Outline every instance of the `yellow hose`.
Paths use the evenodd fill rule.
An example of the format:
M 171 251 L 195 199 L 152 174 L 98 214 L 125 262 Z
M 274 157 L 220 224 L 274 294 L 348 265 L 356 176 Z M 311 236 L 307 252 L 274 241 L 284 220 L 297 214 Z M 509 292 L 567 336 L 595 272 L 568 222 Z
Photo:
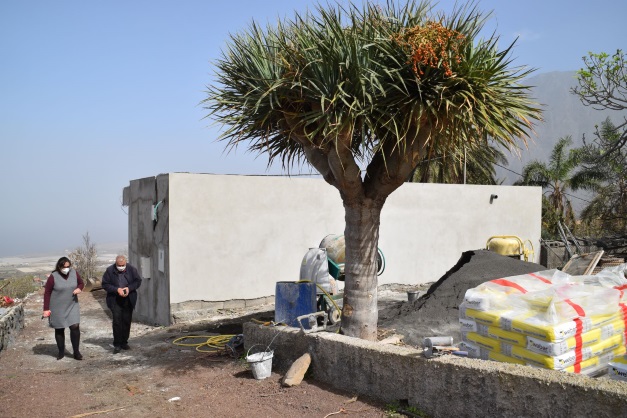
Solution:
M 190 335 L 177 338 L 172 342 L 174 345 L 188 347 L 195 347 L 196 351 L 208 353 L 209 352 L 214 352 L 218 350 L 224 349 L 226 345 L 235 335 L 220 335 L 210 336 Z M 341 316 L 341 310 L 333 298 L 319 285 L 315 283 L 318 288 L 325 294 L 335 307 Z M 204 341 L 199 343 L 191 343 L 181 342 L 191 339 L 204 339 Z M 254 319 L 252 321 L 266 325 L 271 325 L 272 321 L 265 322 Z M 309 280 L 301 280 L 296 283 L 313 283 Z M 206 346 L 210 348 L 210 350 L 201 349 Z M 284 324 L 274 324 L 277 325 L 286 325 Z
M 341 310 L 329 293 L 328 293 L 318 284 L 310 280 L 301 280 L 296 282 L 297 283 L 315 283 L 318 288 L 324 293 L 333 304 L 338 312 L 340 313 L 340 318 L 342 312 Z
M 172 343 L 175 345 L 189 347 L 196 347 L 196 351 L 201 352 L 213 352 L 224 349 L 226 345 L 235 335 L 219 335 L 209 336 L 191 335 L 177 338 Z M 190 343 L 180 342 L 190 339 L 204 339 L 204 341 L 199 343 Z M 201 349 L 205 346 L 211 348 L 210 350 Z

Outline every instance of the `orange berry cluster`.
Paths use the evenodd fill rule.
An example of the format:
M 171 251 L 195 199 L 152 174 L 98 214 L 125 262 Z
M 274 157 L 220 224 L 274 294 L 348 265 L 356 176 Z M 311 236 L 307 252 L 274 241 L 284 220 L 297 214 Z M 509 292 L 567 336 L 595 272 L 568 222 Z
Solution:
M 451 67 L 451 62 L 461 63 L 461 57 L 459 52 L 462 46 L 465 36 L 457 31 L 446 28 L 441 23 L 430 21 L 423 26 L 418 26 L 405 30 L 396 36 L 394 40 L 409 50 L 410 58 L 407 63 L 412 65 L 412 70 L 419 79 L 424 73 L 421 67 L 428 66 L 432 68 L 437 68 L 440 64 L 444 70 L 445 76 L 449 77 L 453 75 Z

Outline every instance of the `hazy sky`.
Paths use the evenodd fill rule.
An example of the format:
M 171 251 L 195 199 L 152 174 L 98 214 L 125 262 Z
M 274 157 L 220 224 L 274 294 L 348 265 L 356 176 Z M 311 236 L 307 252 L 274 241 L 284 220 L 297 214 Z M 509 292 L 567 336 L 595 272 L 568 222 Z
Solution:
M 230 34 L 244 29 L 252 19 L 263 22 L 304 10 L 316 2 L 303 0 L 233 0 L 229 1 L 91 0 L 0 0 L 0 156 L 0 256 L 59 251 L 76 247 L 87 230 L 96 244 L 127 241 L 127 216 L 121 204 L 122 190 L 131 180 L 169 172 L 195 172 L 225 174 L 281 174 L 280 166 L 266 170 L 267 160 L 241 150 L 226 155 L 223 144 L 214 142 L 219 130 L 205 119 L 201 105 L 206 85 L 212 82 L 213 65 Z M 525 1 L 493 0 L 480 2 L 480 9 L 494 12 L 488 28 L 500 34 L 503 46 L 520 37 L 513 53 L 516 64 L 538 68 L 538 72 L 577 70 L 582 65 L 581 57 L 589 51 L 613 51 L 627 48 L 624 20 L 627 15 L 627 1 L 621 0 L 604 1 L 562 0 Z M 436 8 L 450 12 L 455 1 L 441 1 Z

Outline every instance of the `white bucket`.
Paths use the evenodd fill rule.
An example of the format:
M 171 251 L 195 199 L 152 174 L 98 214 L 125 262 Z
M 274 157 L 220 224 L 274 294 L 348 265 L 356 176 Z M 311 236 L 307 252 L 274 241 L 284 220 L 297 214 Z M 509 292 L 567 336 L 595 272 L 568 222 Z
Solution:
M 267 378 L 271 375 L 272 362 L 273 356 L 273 351 L 266 351 L 247 355 L 246 359 L 251 368 L 253 375 L 255 379 L 260 380 Z

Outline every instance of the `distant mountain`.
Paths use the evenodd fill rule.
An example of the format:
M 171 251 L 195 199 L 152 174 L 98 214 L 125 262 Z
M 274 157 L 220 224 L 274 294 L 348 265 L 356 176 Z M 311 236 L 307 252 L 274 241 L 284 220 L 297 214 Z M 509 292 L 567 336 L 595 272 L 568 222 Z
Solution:
M 571 135 L 573 140 L 573 147 L 581 146 L 584 133 L 587 140 L 592 140 L 595 127 L 608 117 L 616 124 L 620 123 L 627 115 L 627 111 L 600 111 L 588 106 L 584 106 L 578 97 L 570 92 L 577 84 L 575 71 L 571 72 L 554 72 L 539 74 L 525 80 L 525 84 L 533 86 L 533 98 L 543 106 L 543 115 L 544 121 L 537 124 L 531 136 L 532 140 L 528 145 L 528 149 L 520 152 L 520 156 L 510 155 L 508 168 L 520 174 L 524 165 L 533 160 L 547 162 L 554 145 L 560 137 Z M 497 177 L 506 179 L 505 184 L 511 184 L 520 177 L 503 169 L 497 169 Z
M 510 185 L 521 177 L 513 172 L 522 173 L 522 167 L 531 161 L 536 160 L 547 162 L 554 146 L 558 139 L 564 136 L 571 135 L 573 142 L 572 148 L 582 145 L 584 134 L 588 142 L 594 139 L 595 125 L 599 125 L 608 117 L 616 124 L 621 123 L 627 116 L 627 111 L 600 111 L 584 105 L 577 96 L 571 93 L 571 89 L 577 85 L 576 72 L 554 72 L 539 74 L 525 80 L 525 84 L 533 86 L 532 95 L 536 101 L 542 105 L 543 111 L 543 121 L 536 124 L 527 149 L 520 150 L 520 155 L 512 154 L 508 156 L 509 165 L 507 167 L 510 171 L 497 167 L 496 172 L 497 178 L 505 179 L 504 184 Z M 573 193 L 579 198 L 570 199 L 576 211 L 580 210 L 587 204 L 583 199 L 589 200 L 589 195 L 584 192 Z

